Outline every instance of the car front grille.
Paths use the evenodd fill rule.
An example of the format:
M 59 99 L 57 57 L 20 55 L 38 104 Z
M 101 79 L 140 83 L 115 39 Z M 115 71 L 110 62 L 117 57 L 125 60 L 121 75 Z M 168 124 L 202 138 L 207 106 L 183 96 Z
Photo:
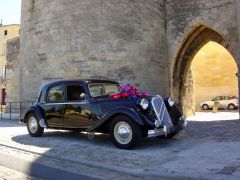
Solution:
M 163 100 L 161 96 L 157 95 L 156 97 L 152 98 L 151 103 L 158 119 L 161 123 L 161 125 L 166 126 L 167 128 L 171 128 L 169 127 L 173 126 L 172 122 L 167 109 Z

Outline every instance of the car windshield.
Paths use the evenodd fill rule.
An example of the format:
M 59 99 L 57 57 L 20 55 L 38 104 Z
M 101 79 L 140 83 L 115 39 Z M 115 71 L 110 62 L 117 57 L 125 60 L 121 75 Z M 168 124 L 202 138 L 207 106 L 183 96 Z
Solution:
M 108 96 L 113 93 L 118 93 L 119 91 L 119 85 L 114 83 L 92 83 L 88 85 L 90 86 L 89 87 L 90 95 L 93 97 Z

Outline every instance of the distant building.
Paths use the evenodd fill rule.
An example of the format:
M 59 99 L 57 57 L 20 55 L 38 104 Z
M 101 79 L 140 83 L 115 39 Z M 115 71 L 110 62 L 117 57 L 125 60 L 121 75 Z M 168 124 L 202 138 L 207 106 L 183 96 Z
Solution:
M 7 76 L 6 78 L 7 73 L 7 69 L 6 66 L 7 62 L 6 58 L 7 54 L 7 41 L 19 36 L 20 34 L 20 25 L 15 24 L 11 25 L 4 25 L 4 26 L 0 24 L 0 89 L 1 93 L 0 95 L 1 99 L 1 103 L 4 104 L 7 100 L 7 95 L 8 93 L 6 89 L 6 84 Z

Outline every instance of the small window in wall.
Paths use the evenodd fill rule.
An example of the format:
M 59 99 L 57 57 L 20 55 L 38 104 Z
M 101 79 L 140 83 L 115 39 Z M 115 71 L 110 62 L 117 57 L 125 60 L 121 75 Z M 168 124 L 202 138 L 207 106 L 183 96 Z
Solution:
M 71 85 L 67 86 L 67 101 L 79 101 L 83 99 L 79 96 L 83 93 L 85 93 L 85 92 L 82 86 L 80 85 Z
M 6 99 L 7 95 L 6 90 L 5 88 L 2 88 L 2 99 L 1 103 L 2 105 L 6 105 Z
M 7 36 L 8 32 L 7 30 L 4 30 L 4 35 Z
M 58 103 L 62 102 L 63 98 L 63 87 L 61 86 L 53 86 L 55 87 L 51 87 L 49 91 L 48 90 L 47 101 L 49 103 Z

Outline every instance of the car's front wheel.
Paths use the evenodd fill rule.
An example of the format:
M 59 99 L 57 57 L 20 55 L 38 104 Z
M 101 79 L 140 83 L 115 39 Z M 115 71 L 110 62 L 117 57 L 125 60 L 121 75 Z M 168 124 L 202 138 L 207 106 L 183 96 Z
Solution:
M 39 137 L 43 135 L 44 129 L 44 128 L 39 125 L 39 120 L 34 113 L 30 113 L 27 118 L 27 127 L 29 134 L 33 137 Z
M 235 109 L 235 105 L 233 104 L 229 104 L 228 107 L 229 110 L 234 110 Z
M 130 149 L 134 148 L 141 138 L 142 136 L 142 132 L 140 126 L 137 124 L 127 116 L 123 115 L 120 115 L 113 119 L 113 120 L 110 125 L 110 132 L 111 138 L 113 142 L 118 148 L 125 149 Z

